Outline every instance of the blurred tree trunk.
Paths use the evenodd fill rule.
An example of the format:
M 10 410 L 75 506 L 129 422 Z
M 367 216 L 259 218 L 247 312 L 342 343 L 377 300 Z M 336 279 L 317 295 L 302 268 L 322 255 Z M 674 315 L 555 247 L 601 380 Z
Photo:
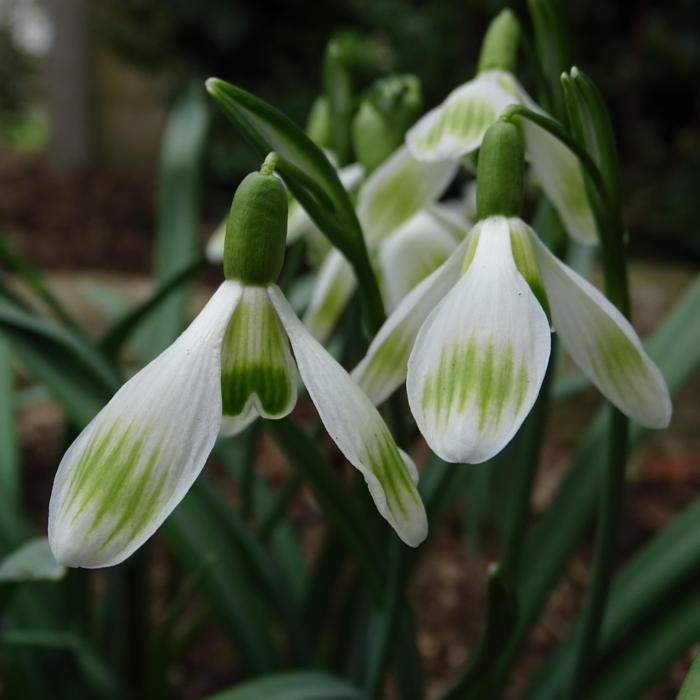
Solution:
M 54 38 L 46 69 L 51 129 L 51 136 L 49 148 L 49 158 L 56 167 L 66 170 L 85 164 L 90 158 L 91 145 L 87 95 L 88 72 L 87 68 L 86 17 L 84 0 L 47 0 L 47 6 L 53 26 Z

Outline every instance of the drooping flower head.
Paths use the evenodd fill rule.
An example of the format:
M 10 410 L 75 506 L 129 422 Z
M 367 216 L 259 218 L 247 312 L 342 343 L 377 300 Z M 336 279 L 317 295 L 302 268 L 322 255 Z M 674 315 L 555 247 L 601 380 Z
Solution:
M 671 403 L 663 377 L 645 352 L 631 325 L 603 294 L 559 260 L 544 245 L 532 229 L 519 218 L 522 198 L 523 142 L 517 125 L 500 121 L 488 128 L 479 156 L 477 193 L 479 222 L 447 261 L 408 295 L 382 327 L 352 376 L 376 403 L 381 402 L 406 379 L 409 403 L 419 428 L 434 452 L 447 461 L 478 463 L 493 457 L 510 441 L 529 412 L 539 392 L 550 356 L 550 325 L 556 331 L 569 354 L 605 396 L 622 411 L 646 427 L 664 427 L 670 421 Z
M 136 550 L 157 528 L 182 499 L 202 469 L 220 433 L 231 434 L 239 431 L 257 417 L 280 418 L 288 414 L 296 404 L 298 371 L 325 426 L 345 457 L 363 474 L 378 510 L 405 542 L 415 547 L 427 536 L 426 514 L 415 486 L 417 474 L 411 459 L 399 450 L 381 416 L 345 371 L 306 330 L 275 283 L 283 262 L 286 233 L 287 196 L 282 184 L 273 174 L 275 156 L 268 157 L 260 173 L 248 175 L 235 194 L 228 221 L 224 262 L 225 280 L 193 322 L 171 346 L 127 382 L 87 426 L 64 455 L 55 478 L 49 510 L 49 540 L 56 560 L 67 565 L 91 568 L 118 564 Z
M 478 150 L 487 130 L 510 105 L 520 104 L 540 113 L 545 113 L 530 97 L 513 74 L 520 26 L 511 10 L 505 9 L 493 20 L 483 41 L 477 76 L 453 90 L 441 104 L 429 112 L 408 131 L 406 141 L 413 156 L 420 161 L 442 161 L 461 158 Z M 558 140 L 542 128 L 528 120 L 524 120 L 523 127 L 528 160 L 547 197 L 557 210 L 568 233 L 575 240 L 584 244 L 594 244 L 597 240 L 595 223 L 587 197 L 581 167 L 574 155 Z

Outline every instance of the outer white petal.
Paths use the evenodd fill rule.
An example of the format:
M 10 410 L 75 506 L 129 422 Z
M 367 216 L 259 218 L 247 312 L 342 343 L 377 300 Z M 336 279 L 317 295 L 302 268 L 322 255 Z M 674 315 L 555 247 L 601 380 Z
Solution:
M 456 248 L 458 241 L 448 227 L 435 215 L 428 210 L 421 210 L 401 226 L 380 245 L 378 259 L 383 296 L 388 310 L 393 310 L 412 289 L 441 265 Z
M 421 162 L 414 159 L 406 146 L 402 146 L 370 175 L 359 191 L 357 205 L 357 212 L 370 250 L 414 214 L 439 198 L 453 179 L 459 165 L 456 161 L 433 162 Z
M 498 79 L 500 71 L 485 71 L 472 80 L 455 89 L 442 104 L 429 112 L 416 123 L 407 133 L 406 140 L 414 157 L 420 160 L 437 161 L 448 159 L 456 159 L 479 148 L 485 132 L 505 108 L 516 102 L 516 97 L 510 92 L 500 85 Z
M 417 546 L 427 536 L 427 520 L 425 510 L 414 483 L 415 467 L 401 455 L 384 421 L 368 399 L 355 384 L 347 373 L 309 333 L 298 319 L 279 289 L 271 286 L 270 295 L 289 336 L 302 379 L 327 431 L 347 459 L 363 474 L 378 511 L 391 525 L 403 541 L 411 546 Z
M 497 454 L 512 438 L 531 408 L 538 393 L 548 362 L 550 351 L 550 329 L 545 313 L 516 267 L 512 256 L 508 221 L 502 217 L 493 217 L 480 223 L 472 235 L 478 237 L 474 256 L 464 275 L 421 327 L 408 363 L 407 386 L 409 403 L 419 428 L 434 452 L 447 461 L 479 463 Z
M 463 240 L 473 226 L 474 218 L 470 215 L 467 204 L 463 199 L 450 199 L 430 205 L 427 210 L 444 226 L 449 230 L 457 241 Z
M 225 281 L 186 331 L 165 351 L 128 381 L 80 434 L 63 457 L 56 474 L 49 509 L 49 541 L 56 560 L 65 565 L 92 568 L 117 564 L 126 558 L 148 539 L 184 496 L 201 470 L 216 440 L 221 417 L 220 368 L 221 345 L 225 328 L 240 297 L 240 284 Z
M 337 249 L 333 249 L 324 260 L 318 273 L 308 308 L 304 316 L 304 323 L 315 338 L 323 342 L 329 337 L 356 287 L 356 280 L 352 268 L 343 255 Z
M 578 160 L 570 150 L 551 134 L 529 120 L 521 119 L 529 162 L 546 195 L 557 210 L 568 233 L 577 242 L 588 245 L 594 245 L 598 240 L 595 222 L 586 193 L 582 169 Z
M 225 242 L 227 218 L 225 217 L 219 225 L 215 229 L 208 241 L 205 250 L 205 256 L 208 262 L 213 264 L 222 262 L 224 255 L 224 246 Z
M 667 385 L 659 370 L 644 350 L 638 337 L 631 325 L 609 300 L 592 285 L 555 257 L 539 240 L 535 233 L 531 232 L 534 248 L 549 299 L 554 327 L 570 355 L 605 396 L 623 412 L 644 426 L 652 428 L 665 428 L 671 420 L 672 407 Z
M 366 355 L 353 371 L 352 376 L 355 381 L 375 404 L 381 403 L 405 381 L 408 359 L 416 337 L 424 321 L 458 280 L 469 244 L 468 239 L 462 242 L 443 265 L 422 281 L 404 298 L 396 309 L 387 319 L 371 343 Z

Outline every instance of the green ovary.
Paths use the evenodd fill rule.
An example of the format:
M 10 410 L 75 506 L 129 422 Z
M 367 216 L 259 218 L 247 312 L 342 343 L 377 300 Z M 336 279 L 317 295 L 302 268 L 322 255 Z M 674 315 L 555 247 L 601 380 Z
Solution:
M 162 453 L 162 442 L 148 441 L 149 428 L 142 425 L 137 430 L 131 423 L 126 425 L 115 422 L 108 427 L 102 426 L 98 427 L 78 458 L 74 470 L 67 487 L 61 515 L 70 517 L 70 522 L 75 523 L 81 515 L 91 520 L 85 530 L 85 539 L 89 539 L 107 519 L 110 524 L 101 537 L 100 550 L 105 547 L 118 536 L 126 540 L 131 539 L 157 515 L 161 501 L 161 496 L 167 476 L 167 469 L 162 469 L 161 475 L 156 475 L 155 469 Z
M 290 369 L 293 365 L 286 335 L 265 290 L 261 288 L 247 288 L 244 293 L 226 329 L 222 346 L 221 387 L 223 414 L 229 416 L 240 416 L 254 397 L 256 409 L 262 414 L 269 417 L 280 417 L 287 414 L 292 408 L 295 396 L 294 377 Z

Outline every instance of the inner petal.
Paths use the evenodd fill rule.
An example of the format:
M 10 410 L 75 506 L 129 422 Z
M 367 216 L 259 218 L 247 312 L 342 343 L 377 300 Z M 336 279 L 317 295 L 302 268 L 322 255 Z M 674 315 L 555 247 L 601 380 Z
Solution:
M 289 414 L 296 402 L 296 367 L 290 351 L 288 339 L 272 305 L 266 288 L 250 286 L 243 289 L 241 298 L 229 322 L 224 335 L 221 360 L 221 391 L 224 416 L 236 417 L 249 412 L 251 407 L 264 417 L 279 418 Z

